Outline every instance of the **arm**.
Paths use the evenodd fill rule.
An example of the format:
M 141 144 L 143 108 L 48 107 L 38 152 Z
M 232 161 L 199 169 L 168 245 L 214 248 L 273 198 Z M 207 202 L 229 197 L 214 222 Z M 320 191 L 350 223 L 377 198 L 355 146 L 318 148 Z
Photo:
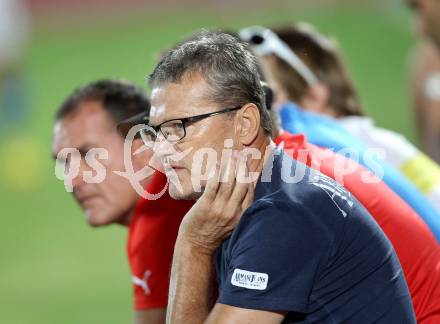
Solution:
M 281 313 L 266 311 L 249 309 L 241 308 L 236 307 L 217 303 L 207 319 L 206 324 L 215 324 L 219 323 L 236 324 L 243 324 L 247 323 L 258 324 L 278 324 L 282 322 L 286 314 Z
M 170 290 L 170 301 L 168 311 L 168 323 L 195 323 L 218 324 L 222 323 L 227 324 L 241 323 L 266 324 L 277 324 L 283 321 L 285 314 L 274 312 L 240 308 L 217 303 L 211 312 L 212 302 L 213 288 L 211 284 L 215 273 L 211 254 L 207 253 L 183 238 L 179 238 L 176 244 L 175 256 L 173 263 L 172 278 Z
M 413 55 L 412 60 L 412 64 L 410 74 L 410 84 L 412 95 L 412 102 L 417 122 L 418 130 L 422 145 L 425 151 L 436 161 L 440 163 L 440 153 L 439 149 L 440 141 L 440 103 L 437 91 L 432 92 L 434 89 L 427 91 L 427 79 L 433 75 L 440 72 L 440 61 L 438 53 L 428 42 L 419 46 Z
M 172 268 L 169 297 L 167 316 L 167 323 L 203 323 L 207 317 L 212 306 L 212 301 L 213 289 L 212 284 L 215 272 L 211 254 L 201 250 L 194 246 L 187 240 L 183 236 L 179 236 L 176 243 Z
M 211 180 L 219 177 L 215 175 L 208 183 L 202 196 L 185 217 L 180 227 L 173 262 L 168 305 L 167 323 L 178 324 L 221 323 L 225 324 L 244 323 L 281 323 L 288 310 L 290 319 L 292 315 L 300 315 L 292 319 L 304 318 L 304 314 L 296 313 L 304 309 L 304 301 L 309 293 L 309 282 L 316 267 L 316 257 L 301 263 L 285 262 L 298 255 L 310 255 L 308 245 L 300 234 L 300 240 L 279 240 L 279 237 L 291 237 L 296 221 L 292 224 L 286 223 L 285 215 L 272 213 L 273 203 L 261 203 L 258 214 L 254 209 L 252 216 L 252 224 L 245 232 L 240 234 L 244 241 L 238 245 L 234 243 L 233 264 L 229 264 L 227 279 L 222 283 L 219 300 L 211 311 L 211 295 L 213 288 L 211 279 L 214 273 L 212 258 L 219 245 L 228 237 L 236 226 L 243 213 L 253 202 L 254 184 L 235 183 L 235 179 L 219 183 Z M 261 296 L 261 290 L 244 289 L 231 282 L 234 269 L 259 269 L 263 272 L 268 272 L 270 277 L 269 285 L 265 293 Z M 261 258 L 274 261 L 261 268 L 259 260 L 251 255 L 262 254 Z M 302 250 L 297 253 L 290 253 L 298 248 L 298 244 L 305 244 L 306 251 Z M 258 237 L 268 243 L 266 249 L 262 248 L 267 245 L 258 245 Z M 281 219 L 284 226 L 272 226 Z M 307 273 L 307 278 L 302 277 L 302 273 Z M 290 278 L 296 274 L 299 279 Z M 290 293 L 295 289 L 295 295 Z M 315 245 L 310 248 L 315 250 Z M 327 245 L 327 241 L 321 244 Z
M 253 318 L 266 312 L 248 310 L 217 304 L 211 314 L 213 290 L 212 284 L 215 272 L 213 261 L 213 257 L 216 249 L 231 233 L 243 212 L 250 206 L 253 200 L 253 194 L 254 188 L 253 184 L 235 183 L 236 158 L 233 158 L 220 178 L 227 177 L 227 181 L 220 183 L 219 178 L 220 171 L 217 167 L 215 174 L 208 182 L 202 196 L 185 217 L 182 222 L 175 248 L 172 268 L 167 316 L 167 323 L 179 324 L 192 323 L 233 323 L 231 319 L 241 322 L 249 322 Z M 271 321 L 262 316 L 264 323 L 272 323 Z
M 139 311 L 135 311 L 135 316 L 134 323 L 137 324 L 163 324 L 165 323 L 166 315 L 166 308 L 154 308 L 156 309 L 151 309 Z

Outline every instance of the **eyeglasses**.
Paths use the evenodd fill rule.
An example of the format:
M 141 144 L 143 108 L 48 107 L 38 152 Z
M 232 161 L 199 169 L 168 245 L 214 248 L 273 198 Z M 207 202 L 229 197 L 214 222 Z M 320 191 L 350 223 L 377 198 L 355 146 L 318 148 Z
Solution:
M 240 39 L 250 44 L 257 56 L 264 56 L 270 54 L 274 54 L 288 63 L 306 82 L 310 86 L 318 82 L 318 78 L 291 49 L 288 45 L 279 38 L 277 34 L 266 28 L 258 26 L 251 27 L 245 28 L 239 32 Z
M 186 135 L 186 127 L 188 124 L 196 122 L 209 117 L 217 115 L 231 112 L 236 111 L 242 108 L 242 106 L 237 106 L 239 107 L 230 108 L 220 111 L 213 112 L 184 118 L 168 120 L 156 126 L 148 125 L 144 128 L 140 130 L 140 134 L 144 144 L 149 147 L 152 148 L 157 139 L 159 132 L 163 135 L 167 142 L 171 143 L 175 143 L 183 139 Z

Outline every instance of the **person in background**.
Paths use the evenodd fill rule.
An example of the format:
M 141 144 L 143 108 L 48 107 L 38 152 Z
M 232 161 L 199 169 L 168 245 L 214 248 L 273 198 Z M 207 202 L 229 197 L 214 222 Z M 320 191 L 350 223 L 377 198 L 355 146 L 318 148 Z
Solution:
M 436 0 L 406 0 L 407 4 L 413 9 L 416 21 L 417 27 L 421 34 L 425 36 L 428 39 L 435 45 L 437 49 L 440 49 L 440 3 Z
M 435 160 L 440 164 L 440 3 L 436 0 L 405 0 L 414 13 L 414 19 L 415 31 L 418 41 L 411 54 L 410 65 L 410 87 L 412 94 L 414 112 L 417 119 L 417 125 L 419 135 L 423 149 Z
M 283 26 L 272 30 L 262 27 L 250 27 L 240 31 L 240 37 L 251 44 L 252 48 L 259 57 L 263 72 L 275 93 L 274 109 L 280 112 L 282 127 L 291 133 L 305 133 L 313 144 L 338 150 L 354 149 L 358 156 L 353 157 L 372 170 L 367 148 L 380 148 L 385 150 L 387 161 L 376 159 L 382 171 L 383 180 L 423 218 L 440 242 L 440 167 L 428 158 L 400 135 L 387 130 L 377 128 L 370 119 L 364 116 L 355 90 L 339 52 L 334 43 L 307 24 L 302 24 Z M 389 163 L 400 169 L 406 177 L 392 167 Z M 421 194 L 416 185 L 425 193 L 426 198 Z
M 28 9 L 24 1 L 18 0 L 0 0 L 0 130 L 3 132 L 7 126 L 10 131 L 10 125 L 17 125 L 23 123 L 25 117 L 26 109 L 22 64 L 25 48 L 28 40 L 30 25 L 30 17 Z
M 39 189 L 43 179 L 40 171 L 43 166 L 43 160 L 40 153 L 44 144 L 35 134 L 34 126 L 35 122 L 30 118 L 31 108 L 33 102 L 30 97 L 33 89 L 30 85 L 28 71 L 26 71 L 24 61 L 31 31 L 31 16 L 25 0 L 0 0 L 0 162 L 2 166 L 0 170 L 0 186 L 5 187 L 9 190 L 21 192 L 31 192 Z
M 271 115 L 274 142 L 295 159 L 319 171 L 340 183 L 358 199 L 374 218 L 390 240 L 400 260 L 411 295 L 418 324 L 434 324 L 440 322 L 440 245 L 422 219 L 380 179 L 370 182 L 364 181 L 366 175 L 371 173 L 366 169 L 353 161 L 328 149 L 324 149 L 309 143 L 303 134 L 291 134 L 283 130 L 280 125 L 278 113 L 272 109 L 272 103 L 273 93 L 268 85 L 264 85 L 266 96 L 266 106 Z
M 425 152 L 438 163 L 440 163 L 440 52 L 429 40 L 420 41 L 412 53 L 410 63 L 410 89 L 413 108 L 417 123 L 417 127 L 422 146 Z
M 169 280 L 169 271 L 171 264 L 173 249 L 181 219 L 193 203 L 173 200 L 166 191 L 158 200 L 148 200 L 140 197 L 129 181 L 114 172 L 124 170 L 124 142 L 125 136 L 133 123 L 131 119 L 134 115 L 149 113 L 150 102 L 142 89 L 128 82 L 116 80 L 98 80 L 81 87 L 68 96 L 56 113 L 52 150 L 54 159 L 65 160 L 68 167 L 73 157 L 69 154 L 62 156 L 63 149 L 77 148 L 81 155 L 79 173 L 72 181 L 73 196 L 83 210 L 88 224 L 94 227 L 101 227 L 115 224 L 128 227 L 127 253 L 132 275 L 135 316 L 135 324 L 163 324 L 165 320 Z M 104 148 L 108 153 L 108 158 L 99 161 L 106 171 L 105 179 L 99 183 L 87 183 L 81 175 L 83 171 L 94 171 L 84 158 L 92 148 Z M 144 147 L 140 138 L 136 135 L 130 149 L 132 165 L 135 172 L 139 172 L 147 165 L 152 156 L 151 150 L 146 150 L 134 155 L 132 153 Z M 152 172 L 147 173 L 141 184 L 150 194 L 159 194 L 167 185 L 166 177 L 159 171 L 148 177 Z M 138 123 L 145 124 L 147 120 L 143 119 Z

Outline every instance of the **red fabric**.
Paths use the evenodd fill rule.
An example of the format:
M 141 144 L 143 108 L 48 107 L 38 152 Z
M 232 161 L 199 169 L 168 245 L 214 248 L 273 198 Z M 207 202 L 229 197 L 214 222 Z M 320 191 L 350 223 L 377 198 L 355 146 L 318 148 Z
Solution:
M 370 172 L 355 162 L 333 152 L 308 143 L 304 135 L 294 135 L 284 132 L 275 141 L 277 145 L 284 143 L 284 149 L 289 155 L 313 168 L 334 179 L 347 188 L 363 205 L 375 219 L 390 240 L 400 260 L 410 291 L 418 323 L 429 324 L 440 323 L 440 247 L 429 229 L 419 216 L 399 197 L 381 181 L 377 183 L 366 183 L 362 180 L 366 175 L 373 177 Z M 345 176 L 340 168 L 341 164 L 346 169 L 351 168 L 355 171 Z
M 133 218 L 130 225 L 127 246 L 127 253 L 131 270 L 132 278 L 136 277 L 133 282 L 134 296 L 134 310 L 143 310 L 153 308 L 162 308 L 167 306 L 170 272 L 175 241 L 182 218 L 193 205 L 195 201 L 179 201 L 172 199 L 166 191 L 162 197 L 156 200 L 149 200 L 141 199 L 137 204 Z M 151 194 L 159 193 L 167 184 L 166 176 L 158 172 L 153 177 L 146 189 Z

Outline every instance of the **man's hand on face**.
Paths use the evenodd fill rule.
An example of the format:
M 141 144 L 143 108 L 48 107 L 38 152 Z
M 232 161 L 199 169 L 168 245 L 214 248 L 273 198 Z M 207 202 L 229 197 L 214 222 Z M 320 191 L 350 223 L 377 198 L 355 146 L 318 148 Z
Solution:
M 203 253 L 212 254 L 232 232 L 245 210 L 252 204 L 253 200 L 255 185 L 254 183 L 244 183 L 244 181 L 237 181 L 237 172 L 238 168 L 247 168 L 246 163 L 235 151 L 230 160 L 222 166 L 217 165 L 212 175 L 208 180 L 204 191 L 202 195 L 183 219 L 179 232 L 180 239 L 198 249 Z

